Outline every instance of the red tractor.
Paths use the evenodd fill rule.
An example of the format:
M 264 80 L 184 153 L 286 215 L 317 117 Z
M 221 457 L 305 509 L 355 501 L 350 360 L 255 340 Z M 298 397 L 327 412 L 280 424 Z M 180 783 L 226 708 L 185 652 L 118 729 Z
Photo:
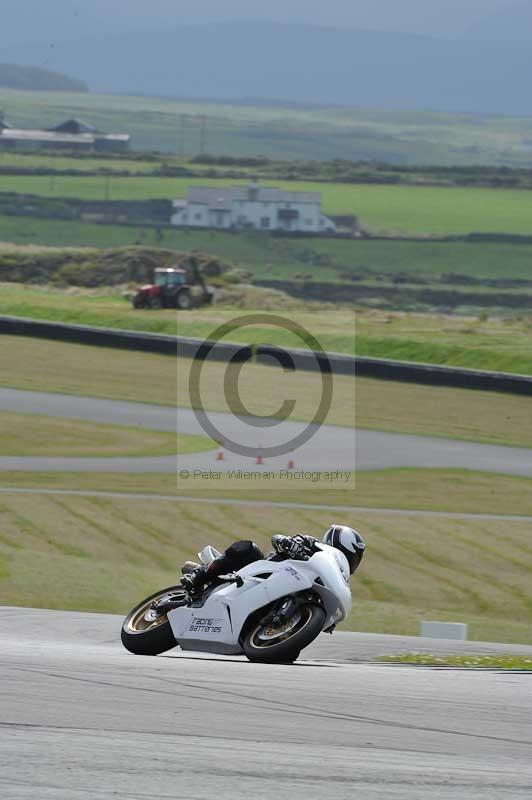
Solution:
M 214 294 L 213 290 L 205 285 L 197 264 L 191 263 L 189 270 L 181 267 L 161 268 L 156 268 L 154 272 L 154 283 L 141 286 L 131 300 L 135 309 L 142 309 L 175 308 L 185 310 L 212 302 Z

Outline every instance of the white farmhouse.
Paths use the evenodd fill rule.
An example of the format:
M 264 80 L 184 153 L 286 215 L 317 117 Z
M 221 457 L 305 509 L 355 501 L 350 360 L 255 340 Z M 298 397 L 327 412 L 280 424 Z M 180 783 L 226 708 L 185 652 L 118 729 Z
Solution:
M 189 187 L 186 201 L 177 200 L 173 202 L 174 212 L 171 219 L 171 224 L 182 227 L 193 227 L 240 230 L 286 231 L 316 233 L 325 232 L 336 232 L 336 227 L 332 220 L 321 214 L 321 194 L 316 192 L 289 192 L 274 188 L 261 187 L 255 182 L 248 186 L 214 187 Z

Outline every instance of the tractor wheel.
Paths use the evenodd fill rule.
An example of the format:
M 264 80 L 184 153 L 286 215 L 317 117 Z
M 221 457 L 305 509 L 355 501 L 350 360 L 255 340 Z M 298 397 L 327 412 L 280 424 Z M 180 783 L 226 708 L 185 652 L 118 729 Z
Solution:
M 190 310 L 193 306 L 193 299 L 188 289 L 180 292 L 177 296 L 176 301 L 176 305 L 178 309 L 183 310 Z

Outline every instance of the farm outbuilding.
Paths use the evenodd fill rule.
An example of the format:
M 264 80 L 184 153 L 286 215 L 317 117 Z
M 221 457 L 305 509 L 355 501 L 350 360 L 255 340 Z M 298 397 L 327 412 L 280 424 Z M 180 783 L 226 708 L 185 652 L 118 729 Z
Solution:
M 130 135 L 118 133 L 107 134 L 97 130 L 94 126 L 76 119 L 71 118 L 56 126 L 48 129 L 25 129 L 12 127 L 4 121 L 0 126 L 0 149 L 45 149 L 54 148 L 73 150 L 100 151 L 110 151 L 117 152 L 126 151 L 130 144 Z

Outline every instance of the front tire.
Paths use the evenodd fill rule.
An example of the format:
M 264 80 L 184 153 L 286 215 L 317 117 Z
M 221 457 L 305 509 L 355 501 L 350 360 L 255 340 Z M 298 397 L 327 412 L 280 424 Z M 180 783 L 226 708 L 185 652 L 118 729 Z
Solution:
M 142 310 L 147 308 L 146 299 L 142 296 L 135 296 L 132 301 L 133 308 L 137 310 Z
M 292 663 L 298 658 L 300 651 L 310 644 L 321 632 L 326 619 L 326 614 L 324 609 L 314 603 L 308 603 L 295 609 L 294 613 L 288 621 L 282 625 L 277 627 L 254 620 L 247 628 L 241 643 L 245 655 L 251 662 L 274 663 Z
M 184 606 L 187 597 L 181 587 L 170 587 L 159 591 L 144 600 L 132 609 L 123 622 L 121 633 L 121 642 L 128 651 L 137 655 L 143 655 L 154 656 L 174 648 L 177 644 L 166 614 L 155 615 L 151 610 L 152 603 L 169 595 L 178 600 L 182 597 Z

